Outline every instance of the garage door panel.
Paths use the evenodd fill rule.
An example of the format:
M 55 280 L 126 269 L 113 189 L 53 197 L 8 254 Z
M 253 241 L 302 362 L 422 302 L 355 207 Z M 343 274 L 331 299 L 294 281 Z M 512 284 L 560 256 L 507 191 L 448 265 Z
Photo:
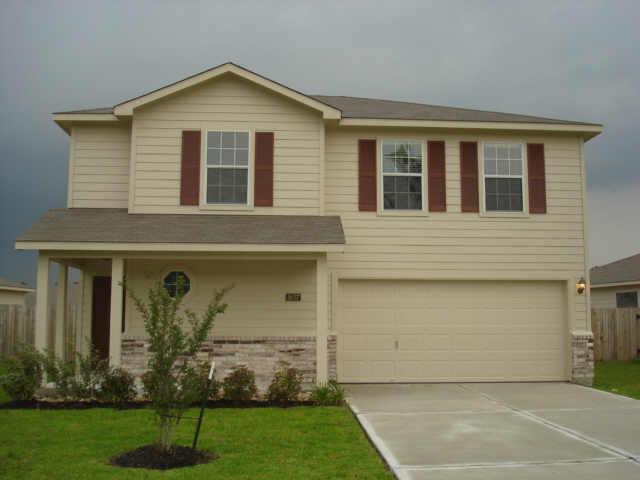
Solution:
M 404 281 L 349 280 L 340 282 L 340 309 L 336 326 L 338 331 L 338 376 L 341 381 L 443 381 L 562 380 L 567 378 L 567 331 L 565 310 L 566 290 L 562 282 Z

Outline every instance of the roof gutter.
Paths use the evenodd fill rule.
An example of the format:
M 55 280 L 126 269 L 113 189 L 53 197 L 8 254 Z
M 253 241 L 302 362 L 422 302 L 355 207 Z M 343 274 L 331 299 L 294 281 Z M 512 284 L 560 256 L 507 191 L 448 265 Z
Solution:
M 640 287 L 640 279 L 639 279 L 634 281 L 620 282 L 609 283 L 599 284 L 592 284 L 591 283 L 590 288 L 604 288 L 611 287 L 626 286 L 639 285 Z

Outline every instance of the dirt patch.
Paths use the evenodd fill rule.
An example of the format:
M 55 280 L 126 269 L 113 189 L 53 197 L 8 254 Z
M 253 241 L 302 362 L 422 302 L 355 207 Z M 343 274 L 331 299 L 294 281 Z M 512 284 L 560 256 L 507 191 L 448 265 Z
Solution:
M 186 467 L 210 462 L 217 457 L 213 454 L 183 446 L 174 446 L 167 452 L 162 451 L 157 445 L 147 445 L 125 453 L 115 456 L 110 459 L 109 463 L 114 466 L 130 468 L 141 468 L 163 470 Z

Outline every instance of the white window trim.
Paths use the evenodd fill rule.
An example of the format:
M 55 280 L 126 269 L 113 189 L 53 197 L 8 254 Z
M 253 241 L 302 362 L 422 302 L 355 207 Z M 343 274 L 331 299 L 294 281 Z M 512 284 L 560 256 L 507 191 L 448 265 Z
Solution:
M 478 168 L 480 207 L 480 216 L 487 217 L 527 218 L 531 215 L 529 213 L 528 190 L 528 171 L 526 142 L 519 140 L 512 140 L 501 138 L 503 139 L 488 139 L 478 142 L 479 149 L 478 156 Z M 519 212 L 517 211 L 487 211 L 486 205 L 485 178 L 509 178 L 499 175 L 485 175 L 484 170 L 484 153 L 486 144 L 497 144 L 520 145 L 522 150 L 522 174 L 520 177 L 522 181 L 522 192 L 523 210 Z M 511 178 L 518 178 L 516 175 Z
M 377 189 L 377 216 L 398 216 L 405 217 L 428 216 L 427 206 L 427 170 L 428 166 L 427 151 L 427 140 L 419 138 L 387 137 L 376 137 L 376 151 L 377 159 L 376 163 Z M 399 176 L 421 176 L 421 184 L 422 204 L 419 210 L 384 209 L 384 189 L 383 184 L 385 175 L 383 171 L 383 150 L 382 146 L 384 142 L 411 142 L 420 144 L 422 151 L 422 170 L 420 174 L 391 173 L 386 175 Z
M 254 210 L 254 200 L 253 196 L 254 190 L 254 130 L 228 125 L 209 125 L 201 129 L 201 158 L 200 193 L 200 202 L 199 209 L 204 210 L 243 211 Z M 247 196 L 247 204 L 207 203 L 206 195 L 207 193 L 207 183 L 208 167 L 207 163 L 208 139 L 208 132 L 216 132 L 214 131 L 248 133 Z

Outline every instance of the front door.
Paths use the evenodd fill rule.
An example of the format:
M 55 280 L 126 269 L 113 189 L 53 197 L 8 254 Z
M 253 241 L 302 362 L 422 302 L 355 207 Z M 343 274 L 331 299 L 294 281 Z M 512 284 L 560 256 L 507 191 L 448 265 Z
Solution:
M 98 277 L 93 278 L 92 327 L 92 331 L 91 339 L 93 347 L 96 351 L 99 358 L 104 359 L 108 359 L 109 355 L 110 319 L 111 283 L 111 277 Z

